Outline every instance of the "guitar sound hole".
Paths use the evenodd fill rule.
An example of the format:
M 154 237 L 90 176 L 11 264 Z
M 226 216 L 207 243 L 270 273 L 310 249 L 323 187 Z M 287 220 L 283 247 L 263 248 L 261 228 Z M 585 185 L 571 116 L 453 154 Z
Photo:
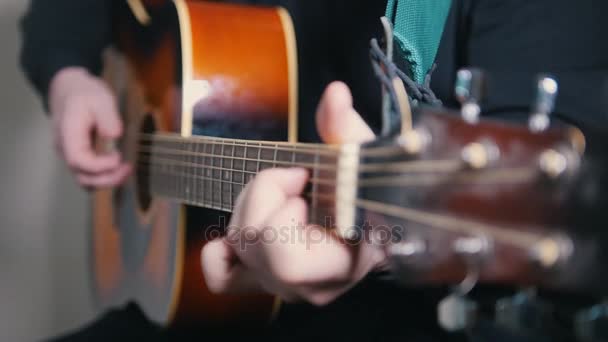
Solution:
M 138 142 L 138 147 L 139 153 L 137 157 L 136 174 L 136 192 L 139 206 L 142 211 L 145 212 L 149 210 L 152 203 L 152 197 L 150 189 L 151 168 L 152 168 L 149 157 L 152 146 L 152 141 L 148 137 L 156 131 L 155 123 L 153 117 L 147 114 L 144 119 L 141 126 L 140 131 L 143 134 L 137 138 Z

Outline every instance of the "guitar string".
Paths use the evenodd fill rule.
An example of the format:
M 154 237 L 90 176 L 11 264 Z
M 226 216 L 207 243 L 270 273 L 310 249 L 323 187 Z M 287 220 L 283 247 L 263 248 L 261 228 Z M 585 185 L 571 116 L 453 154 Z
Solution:
M 537 170 L 533 168 L 523 167 L 519 168 L 506 168 L 493 170 L 492 172 L 481 172 L 474 174 L 453 174 L 448 177 L 441 177 L 437 175 L 405 175 L 390 177 L 379 177 L 359 180 L 358 187 L 377 187 L 400 186 L 406 187 L 419 186 L 432 186 L 440 183 L 476 185 L 484 185 L 502 183 L 522 183 L 533 180 L 538 174 Z
M 174 201 L 178 202 L 182 204 L 211 209 L 214 209 L 230 213 L 234 211 L 234 206 L 229 206 L 225 204 L 219 204 L 218 202 L 211 199 L 204 199 L 200 201 L 196 199 L 189 199 L 181 198 L 173 196 L 166 194 L 156 195 L 166 200 Z M 330 206 L 319 206 L 317 208 L 318 212 L 316 217 L 309 213 L 309 219 L 315 223 L 326 222 L 328 217 L 332 217 L 334 208 Z M 326 214 L 324 215 L 317 215 L 319 214 Z
M 136 134 L 143 140 L 153 141 L 154 140 L 161 140 L 177 142 L 208 142 L 223 143 L 229 145 L 250 145 L 250 146 L 262 144 L 274 146 L 284 146 L 294 148 L 312 148 L 331 149 L 337 147 L 337 145 L 331 145 L 320 143 L 293 143 L 285 141 L 273 141 L 251 140 L 245 139 L 225 138 L 201 135 L 193 135 L 189 137 L 184 137 L 175 133 L 144 133 L 140 132 Z
M 220 145 L 251 148 L 259 148 L 267 150 L 275 150 L 289 152 L 296 152 L 304 154 L 323 154 L 331 156 L 337 156 L 342 153 L 342 152 L 337 145 L 313 145 L 309 146 L 296 144 L 267 142 L 247 142 L 247 140 L 224 140 L 209 140 L 205 138 L 191 138 L 175 137 L 171 136 L 169 137 L 157 135 L 153 135 L 152 137 L 147 139 L 143 137 L 145 143 L 153 143 L 162 140 L 183 144 L 202 143 L 210 145 Z M 142 144 L 140 140 L 140 145 Z
M 212 206 L 215 208 L 221 207 L 222 210 L 233 211 L 235 206 L 228 203 L 221 203 L 220 201 L 216 201 L 217 196 L 201 197 L 193 197 L 192 199 L 166 193 L 161 189 L 152 188 L 151 192 L 157 196 L 164 198 L 169 198 L 179 202 L 183 202 L 193 204 L 197 206 L 204 207 Z M 300 197 L 308 199 L 315 199 L 325 201 L 332 201 L 331 205 L 319 206 L 319 203 L 316 203 L 317 208 L 326 211 L 333 210 L 333 204 L 337 203 L 338 201 L 336 196 L 332 194 L 327 194 L 321 193 L 315 194 L 311 192 L 301 193 Z M 236 199 L 241 193 L 242 191 L 225 192 L 226 196 L 230 193 Z
M 398 206 L 367 200 L 357 199 L 355 205 L 360 208 L 368 210 L 376 213 L 403 219 L 407 221 L 412 222 L 459 234 L 468 234 L 485 236 L 489 234 L 493 239 L 503 243 L 508 243 L 517 247 L 524 248 L 532 247 L 536 243 L 546 237 L 540 233 L 527 232 L 520 229 L 516 230 L 511 228 L 489 225 L 469 220 L 452 217 L 445 215 L 432 213 L 412 208 Z
M 155 134 L 139 133 L 140 140 L 148 143 L 161 140 L 184 144 L 197 143 L 224 144 L 230 146 L 247 147 L 269 149 L 276 149 L 291 152 L 296 151 L 304 153 L 323 153 L 331 155 L 337 155 L 345 152 L 340 149 L 340 145 L 335 145 L 308 143 L 293 143 L 277 141 L 257 141 L 237 139 L 228 139 L 204 136 L 197 136 L 185 137 L 172 133 Z M 362 156 L 374 156 L 378 157 L 385 156 L 389 156 L 403 153 L 403 147 L 398 145 L 390 146 L 378 146 L 372 147 L 360 145 L 360 149 L 357 153 Z
M 401 162 L 377 163 L 371 163 L 357 166 L 360 173 L 366 173 L 382 171 L 389 172 L 453 172 L 463 168 L 463 161 L 446 159 L 444 160 L 417 160 Z M 209 158 L 228 159 L 257 162 L 259 159 L 244 157 L 234 157 L 227 155 L 220 155 L 203 152 L 187 151 L 163 147 L 153 146 L 140 146 L 140 154 L 147 152 L 150 154 L 161 154 L 171 156 L 188 156 Z M 262 160 L 263 163 L 271 163 L 280 165 L 306 167 L 307 168 L 316 168 L 320 170 L 333 171 L 337 171 L 338 167 L 331 165 L 316 165 L 315 163 L 299 162 L 295 164 L 286 161 L 274 160 Z
M 202 206 L 210 206 L 224 210 L 232 210 L 233 204 L 229 205 L 223 201 L 216 201 L 216 196 L 211 192 L 208 197 L 206 192 L 201 192 L 203 195 L 188 194 L 178 197 L 167 194 L 167 192 L 175 192 L 177 187 L 171 187 L 174 189 L 168 189 L 163 185 L 156 186 L 152 185 L 150 188 L 152 192 L 162 197 L 170 197 L 178 200 L 196 204 Z M 234 197 L 238 197 L 247 185 L 242 183 L 231 181 L 216 179 L 193 175 L 188 175 L 186 178 L 202 180 L 203 182 L 210 181 L 210 183 L 202 183 L 202 188 L 204 189 L 208 187 L 210 191 L 216 190 L 220 189 L 219 185 L 220 183 L 239 186 L 241 189 L 232 187 L 230 191 L 222 191 L 222 193 L 229 194 L 233 197 L 229 198 L 230 203 L 234 203 Z M 305 192 L 300 196 L 324 201 L 334 200 L 336 199 L 335 194 L 316 191 L 318 192 Z M 185 177 L 180 173 L 169 173 L 163 172 L 156 176 L 151 175 L 150 178 L 166 176 L 178 176 Z M 193 195 L 193 199 L 185 198 Z
M 513 228 L 489 225 L 470 220 L 453 217 L 447 215 L 428 212 L 413 208 L 393 206 L 377 202 L 359 199 L 355 201 L 349 201 L 336 199 L 335 203 L 345 202 L 358 208 L 366 210 L 371 213 L 375 213 L 402 219 L 407 222 L 420 224 L 435 230 L 439 230 L 462 235 L 471 235 L 486 236 L 497 242 L 525 250 L 529 249 L 546 237 L 544 234 L 525 231 L 521 229 L 517 230 Z M 185 199 L 174 197 L 167 195 L 159 195 L 163 198 L 180 202 L 186 204 L 231 212 L 233 209 L 222 204 L 214 203 L 205 203 L 194 200 Z M 314 218 L 319 220 L 319 217 Z
M 461 160 L 453 160 L 446 159 L 442 160 L 417 160 L 400 162 L 386 163 L 370 163 L 358 166 L 359 173 L 368 173 L 381 171 L 388 172 L 455 172 L 459 170 L 466 170 L 464 164 Z M 341 170 L 334 166 L 328 165 L 317 165 L 314 163 L 307 163 L 303 162 L 293 163 L 282 161 L 262 161 L 245 157 L 235 157 L 236 160 L 252 161 L 257 162 L 271 163 L 279 165 L 298 166 L 312 168 L 318 167 L 318 169 L 337 171 Z M 232 157 L 224 155 L 220 155 L 166 148 L 160 148 L 168 154 L 173 151 L 173 155 L 199 156 L 224 159 Z M 383 153 L 404 153 L 399 147 L 387 147 L 389 148 L 378 150 Z M 265 147 L 265 148 L 275 150 L 274 146 Z M 256 145 L 253 146 L 249 145 L 246 147 L 253 147 L 260 148 Z M 157 147 L 152 146 L 152 152 Z M 296 150 L 290 150 L 290 152 L 299 152 Z M 226 145 L 230 147 L 235 145 Z
M 194 152 L 182 151 L 175 149 L 170 149 L 159 147 L 154 147 L 150 148 L 144 147 L 140 147 L 139 155 L 147 153 L 150 155 L 179 156 L 187 156 L 208 158 L 223 159 L 257 162 L 259 161 L 263 163 L 282 165 L 294 165 L 292 162 L 274 160 L 259 160 L 255 158 L 241 157 L 234 157 L 226 155 L 219 155 L 200 152 Z M 295 165 L 300 167 L 310 168 L 315 167 L 313 163 L 297 162 Z M 328 170 L 335 170 L 336 168 L 330 165 L 320 165 L 319 169 Z
M 236 185 L 244 187 L 248 185 L 248 181 L 244 183 L 232 180 L 229 181 L 222 178 L 223 177 L 216 178 L 212 178 L 198 175 L 194 174 L 187 174 L 180 172 L 171 172 L 155 170 L 145 172 L 139 172 L 150 177 L 167 176 L 181 177 L 182 179 L 193 180 L 200 180 L 204 181 L 215 182 L 216 184 L 223 183 L 227 185 Z M 314 180 L 312 177 L 307 183 L 314 184 Z M 329 184 L 319 184 L 322 185 L 327 185 Z M 334 186 L 330 183 L 329 186 Z M 163 187 L 160 184 L 159 187 Z M 190 185 L 188 184 L 182 184 L 185 185 Z M 209 183 L 212 185 L 214 183 Z
M 254 176 L 258 175 L 263 170 L 257 171 L 244 170 L 236 169 L 224 168 L 217 166 L 205 166 L 195 163 L 176 161 L 156 157 L 145 160 L 140 159 L 137 164 L 145 166 L 154 166 L 156 165 L 169 168 L 176 167 L 182 167 L 185 169 L 191 169 L 197 171 L 209 171 L 207 170 L 216 171 L 221 171 Z M 311 178 L 315 183 L 323 185 L 336 185 L 334 178 Z M 223 178 L 221 175 L 217 178 Z
M 528 167 L 512 167 L 510 168 L 502 168 L 463 174 L 452 173 L 448 174 L 420 174 L 378 177 L 358 180 L 357 186 L 361 188 L 374 187 L 402 186 L 406 187 L 417 186 L 431 186 L 443 182 L 447 184 L 464 184 L 473 183 L 473 185 L 484 185 L 501 182 L 508 183 L 523 183 L 527 181 L 531 181 L 539 174 L 537 169 Z M 139 159 L 138 165 L 160 165 L 168 168 L 175 167 L 181 167 L 197 171 L 201 170 L 205 171 L 212 170 L 246 174 L 254 176 L 259 174 L 259 172 L 246 170 L 223 168 L 212 165 L 204 165 L 183 161 L 177 161 L 158 157 L 154 157 L 147 160 Z M 337 176 L 333 178 L 312 178 L 313 184 L 330 185 L 337 186 L 343 184 L 352 185 L 351 181 L 340 183 L 336 180 Z

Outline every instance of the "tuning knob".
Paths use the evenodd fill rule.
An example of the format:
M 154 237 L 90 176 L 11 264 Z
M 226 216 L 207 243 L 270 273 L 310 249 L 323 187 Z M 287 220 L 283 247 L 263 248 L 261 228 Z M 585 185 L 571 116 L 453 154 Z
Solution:
M 479 117 L 481 113 L 481 108 L 479 104 L 483 96 L 484 84 L 484 78 L 482 70 L 471 68 L 473 69 L 462 69 L 458 71 L 455 86 L 455 96 L 462 106 L 461 111 L 462 118 L 467 122 L 471 124 L 475 124 L 479 121 Z
M 529 127 L 532 132 L 544 132 L 550 125 L 550 115 L 554 110 L 556 98 L 558 93 L 558 84 L 555 79 L 549 76 L 542 76 L 538 78 L 536 93 L 536 97 L 529 122 Z
M 440 301 L 437 307 L 437 320 L 440 326 L 447 332 L 462 332 L 472 327 L 476 323 L 479 309 L 478 304 L 464 296 L 456 294 L 452 294 Z

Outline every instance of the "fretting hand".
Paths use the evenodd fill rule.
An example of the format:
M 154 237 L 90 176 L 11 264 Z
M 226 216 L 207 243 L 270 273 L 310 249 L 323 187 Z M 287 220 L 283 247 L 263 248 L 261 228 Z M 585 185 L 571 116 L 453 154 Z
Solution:
M 324 305 L 332 301 L 352 287 L 371 271 L 383 264 L 384 258 L 382 252 L 365 242 L 354 245 L 347 244 L 333 233 L 317 226 L 307 224 L 307 204 L 300 196 L 308 179 L 307 171 L 300 169 L 275 169 L 262 172 L 249 184 L 239 198 L 226 238 L 216 240 L 208 244 L 202 251 L 202 265 L 208 287 L 216 293 L 238 293 L 263 291 L 274 294 L 287 301 L 305 300 L 317 305 Z M 374 139 L 373 133 L 353 108 L 351 92 L 343 83 L 335 82 L 327 88 L 318 109 L 317 120 L 320 135 L 326 143 L 360 143 Z M 271 242 L 261 238 L 263 233 L 281 237 L 280 229 L 296 227 L 304 231 L 292 239 L 275 239 Z

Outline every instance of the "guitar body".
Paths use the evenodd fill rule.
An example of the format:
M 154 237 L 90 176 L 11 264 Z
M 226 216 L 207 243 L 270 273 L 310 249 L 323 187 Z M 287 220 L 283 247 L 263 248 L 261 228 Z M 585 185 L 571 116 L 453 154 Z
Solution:
M 146 133 L 159 132 L 176 133 L 186 137 L 199 134 L 232 138 L 286 141 L 295 139 L 297 83 L 295 45 L 291 20 L 284 10 L 276 8 L 254 8 L 197 1 L 177 0 L 173 1 L 126 1 L 124 6 L 115 9 L 115 48 L 106 55 L 105 78 L 116 93 L 125 125 L 125 134 L 120 146 L 124 156 L 137 170 L 121 189 L 101 190 L 95 193 L 91 252 L 93 293 L 97 303 L 104 309 L 135 301 L 151 320 L 164 326 L 210 328 L 239 324 L 262 326 L 271 320 L 279 304 L 271 296 L 217 296 L 206 290 L 199 254 L 207 241 L 218 234 L 229 218 L 225 213 L 204 209 L 191 208 L 154 195 L 150 189 L 145 155 L 137 146 Z

